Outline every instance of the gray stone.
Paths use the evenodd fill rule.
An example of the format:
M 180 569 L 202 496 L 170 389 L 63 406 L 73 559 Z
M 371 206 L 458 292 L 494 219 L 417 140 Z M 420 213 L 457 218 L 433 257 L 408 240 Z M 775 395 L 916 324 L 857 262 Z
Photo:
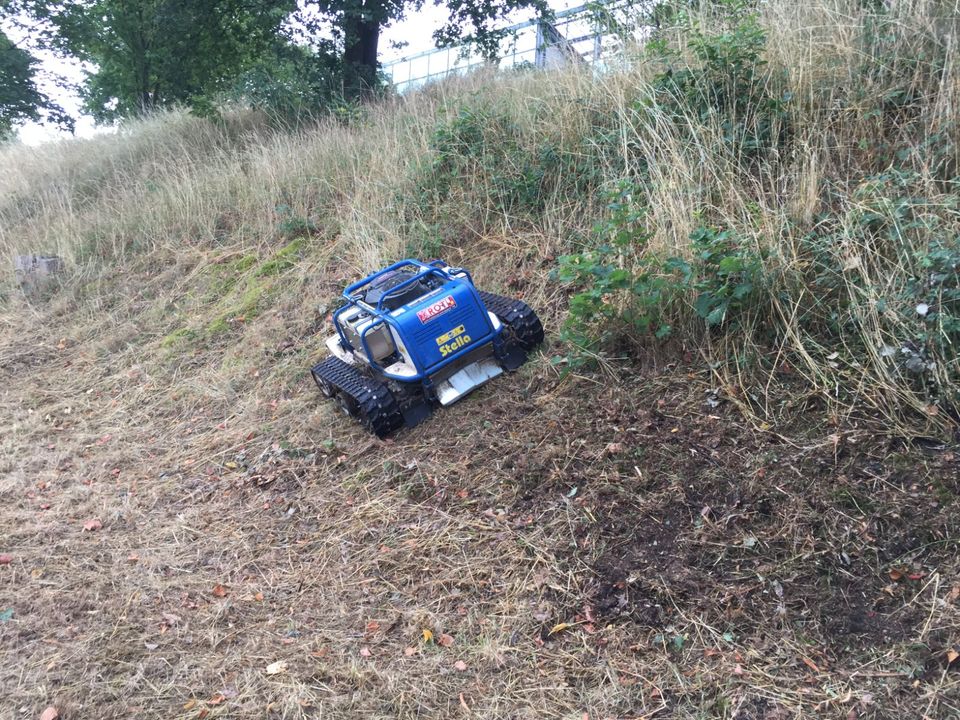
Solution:
M 14 260 L 14 268 L 17 284 L 25 291 L 40 289 L 54 279 L 64 268 L 63 260 L 59 256 L 41 255 L 17 255 Z

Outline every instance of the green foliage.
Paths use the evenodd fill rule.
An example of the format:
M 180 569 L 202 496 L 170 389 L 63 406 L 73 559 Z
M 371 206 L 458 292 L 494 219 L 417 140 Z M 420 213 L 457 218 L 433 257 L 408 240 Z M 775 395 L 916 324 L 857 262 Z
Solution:
M 761 256 L 755 249 L 748 247 L 727 230 L 720 231 L 701 227 L 694 231 L 690 238 L 694 255 L 693 263 L 689 264 L 677 257 L 669 261 L 673 267 L 681 271 L 685 285 L 691 283 L 697 294 L 694 304 L 695 312 L 710 327 L 719 326 L 730 320 L 730 325 L 735 327 L 739 317 L 758 302 L 763 278 L 763 268 Z
M 428 183 L 433 185 L 441 200 L 446 199 L 454 189 L 466 182 L 468 178 L 480 175 L 488 179 L 489 192 L 495 209 L 502 213 L 535 212 L 541 208 L 545 195 L 543 191 L 545 178 L 555 164 L 556 158 L 549 148 L 535 154 L 530 153 L 521 144 L 522 137 L 518 128 L 508 116 L 489 107 L 462 107 L 452 119 L 439 125 L 435 130 L 431 142 L 433 157 Z
M 295 24 L 314 40 L 332 35 L 342 72 L 343 95 L 349 99 L 374 94 L 382 89 L 377 61 L 381 31 L 386 25 L 403 19 L 409 11 L 418 11 L 423 5 L 423 0 L 303 0 L 295 17 Z M 469 0 L 437 0 L 436 5 L 447 5 L 448 21 L 434 33 L 434 40 L 440 46 L 470 44 L 487 57 L 495 56 L 506 33 L 493 27 L 513 12 L 525 8 L 534 8 L 540 16 L 550 11 L 545 0 L 490 0 L 480 3 Z
M 463 104 L 454 114 L 437 125 L 430 140 L 430 162 L 419 167 L 415 179 L 416 191 L 423 199 L 422 205 L 433 206 L 438 217 L 444 204 L 462 198 L 464 193 L 483 191 L 476 199 L 477 204 L 512 219 L 535 220 L 541 216 L 550 198 L 559 195 L 588 199 L 603 178 L 602 155 L 612 146 L 619 146 L 620 139 L 603 127 L 597 129 L 599 136 L 574 139 L 555 137 L 544 134 L 532 137 L 524 133 L 511 116 L 490 102 Z
M 36 60 L 26 51 L 18 47 L 4 34 L 0 31 L 0 140 L 4 140 L 11 135 L 17 126 L 28 121 L 52 123 L 68 130 L 73 131 L 73 122 L 61 107 L 38 89 L 35 81 L 36 69 Z
M 49 4 L 40 0 L 14 0 L 8 3 L 8 12 L 24 14 L 50 30 L 48 45 L 94 66 L 82 90 L 88 111 L 101 121 L 127 117 L 155 108 L 184 104 L 209 113 L 214 95 L 229 88 L 240 74 L 257 63 L 280 42 L 281 23 L 296 6 L 294 0 L 212 0 L 200 3 L 187 0 L 74 0 Z
M 709 328 L 723 328 L 726 333 L 739 329 L 741 319 L 759 304 L 763 288 L 763 265 L 761 255 L 727 230 L 699 227 L 690 236 L 692 257 L 663 256 L 651 250 L 648 245 L 651 234 L 644 225 L 645 213 L 638 201 L 643 198 L 632 181 L 622 181 L 609 198 L 607 218 L 595 227 L 597 245 L 593 249 L 560 257 L 557 279 L 576 285 L 563 333 L 565 338 L 581 349 L 597 352 L 615 349 L 627 342 L 642 342 L 651 336 L 661 340 L 671 336 L 674 320 L 681 320 L 689 308 Z
M 289 205 L 284 204 L 276 205 L 276 211 L 281 219 L 278 224 L 277 228 L 282 237 L 295 238 L 300 235 L 309 234 L 317 230 L 316 224 L 308 218 L 297 215 Z
M 334 111 L 350 105 L 341 100 L 341 66 L 329 43 L 323 43 L 319 48 L 311 49 L 290 44 L 280 44 L 273 53 L 259 59 L 239 76 L 231 89 L 224 94 L 226 98 L 263 111 L 282 125 L 296 125 L 328 110 Z
M 922 314 L 927 339 L 934 339 L 944 356 L 957 358 L 957 349 L 960 345 L 960 235 L 948 241 L 935 241 L 928 249 L 917 256 L 918 266 L 924 271 L 922 276 L 912 278 L 908 288 L 915 299 L 927 308 Z
M 769 149 L 783 145 L 789 136 L 789 92 L 777 92 L 777 87 L 784 85 L 783 78 L 772 76 L 763 57 L 767 39 L 749 2 L 733 1 L 718 4 L 727 11 L 729 28 L 726 32 L 706 33 L 681 12 L 677 14 L 677 21 L 684 25 L 696 65 L 681 64 L 678 54 L 660 38 L 656 38 L 647 46 L 651 55 L 666 63 L 667 68 L 654 79 L 653 86 L 660 109 L 666 110 L 680 127 L 691 127 L 716 121 L 722 130 L 724 142 L 742 157 L 759 157 Z

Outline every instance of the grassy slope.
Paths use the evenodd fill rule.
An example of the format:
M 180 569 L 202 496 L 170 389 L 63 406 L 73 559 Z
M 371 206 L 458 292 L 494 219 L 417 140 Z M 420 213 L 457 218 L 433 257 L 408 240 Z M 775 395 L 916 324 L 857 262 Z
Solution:
M 868 380 L 872 402 L 822 401 L 831 366 L 817 357 L 772 387 L 766 415 L 744 402 L 735 381 L 697 358 L 724 351 L 690 327 L 667 352 L 640 351 L 643 363 L 606 365 L 607 373 L 562 374 L 552 363 L 568 292 L 547 279 L 558 255 L 576 249 L 604 208 L 596 190 L 636 174 L 637 156 L 666 158 L 649 175 L 655 247 L 680 249 L 704 212 L 758 238 L 793 239 L 784 226 L 822 210 L 821 187 L 844 181 L 842 148 L 814 148 L 753 187 L 744 184 L 706 125 L 694 143 L 643 126 L 631 101 L 652 71 L 644 65 L 599 83 L 580 74 L 484 79 L 436 87 L 402 103 L 370 109 L 360 121 L 279 135 L 245 114 L 217 126 L 174 114 L 111 137 L 38 149 L 6 149 L 0 249 L 51 249 L 71 259 L 70 278 L 44 301 L 27 302 L 7 285 L 0 311 L 0 543 L 0 611 L 15 611 L 0 627 L 0 717 L 34 717 L 51 702 L 67 717 L 428 717 L 817 717 L 933 718 L 960 712 L 948 650 L 960 640 L 956 450 L 877 431 L 915 400 Z M 326 313 L 345 280 L 410 251 L 468 265 L 483 287 L 526 297 L 554 332 L 543 356 L 418 428 L 381 443 L 339 418 L 310 385 L 307 370 L 319 354 Z M 832 93 L 854 81 L 858 11 L 844 4 L 771 3 L 765 10 L 771 63 L 790 67 L 796 89 Z M 523 159 L 539 158 L 545 142 L 581 160 L 525 195 Z M 460 183 L 434 184 L 438 148 L 459 159 Z M 930 6 L 921 2 L 897 21 L 907 31 L 921 28 Z M 942 115 L 957 85 L 946 76 L 929 112 Z M 457 127 L 453 150 L 436 134 Z M 704 402 L 721 383 L 720 406 Z M 287 670 L 268 675 L 267 666 L 281 659 Z

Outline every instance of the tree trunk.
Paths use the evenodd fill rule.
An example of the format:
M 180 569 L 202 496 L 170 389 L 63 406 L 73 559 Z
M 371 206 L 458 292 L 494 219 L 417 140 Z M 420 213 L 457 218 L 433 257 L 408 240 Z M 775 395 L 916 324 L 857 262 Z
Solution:
M 358 16 L 346 18 L 344 26 L 344 38 L 345 46 L 343 58 L 344 90 L 349 97 L 357 97 L 368 95 L 376 88 L 378 44 L 381 26 L 379 21 Z

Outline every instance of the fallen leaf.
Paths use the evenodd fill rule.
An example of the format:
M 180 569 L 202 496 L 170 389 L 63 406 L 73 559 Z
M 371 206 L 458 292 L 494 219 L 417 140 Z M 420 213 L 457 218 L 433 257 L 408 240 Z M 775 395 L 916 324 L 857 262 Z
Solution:
M 197 703 L 196 699 L 191 699 L 183 705 L 183 709 L 188 711 L 195 707 Z
M 57 708 L 53 706 L 49 706 L 40 714 L 40 720 L 56 720 L 60 717 L 59 712 Z
M 365 646 L 360 649 L 359 654 L 363 657 L 369 657 L 373 656 L 371 651 L 368 647 Z
M 433 638 L 433 634 L 431 630 L 427 629 L 423 629 L 422 633 L 424 643 L 428 643 L 432 642 Z
M 570 623 L 558 623 L 549 631 L 548 636 L 551 636 L 555 634 L 563 631 L 571 627 L 573 625 Z
M 948 650 L 946 654 L 948 665 L 954 663 L 960 656 L 960 652 L 958 652 L 952 648 Z
M 216 597 L 222 598 L 227 596 L 228 592 L 226 588 L 222 584 L 218 584 L 213 587 L 211 593 Z
M 891 579 L 895 581 L 898 581 L 903 578 L 904 574 L 902 571 L 895 569 L 891 569 L 888 574 Z
M 266 668 L 266 674 L 270 675 L 274 675 L 286 672 L 287 668 L 287 661 L 280 660 L 270 664 Z
M 801 659 L 804 664 L 813 671 L 819 673 L 820 669 L 818 665 L 813 661 L 805 656 L 801 656 Z
M 376 632 L 380 627 L 379 623 L 375 621 L 369 621 L 366 625 L 366 631 L 368 634 Z
M 258 591 L 254 596 L 254 600 L 259 601 L 263 601 L 264 597 L 263 593 Z
M 135 553 L 130 553 L 132 554 L 128 555 L 127 561 L 130 562 L 134 562 L 134 563 L 139 561 L 139 555 Z
M 87 521 L 83 524 L 83 530 L 89 532 L 93 532 L 102 529 L 103 525 L 100 518 L 94 518 Z
M 210 712 L 208 709 L 204 708 L 198 712 L 197 719 L 199 720 L 203 720 L 208 716 Z
M 448 634 L 444 633 L 441 634 L 438 642 L 441 646 L 445 647 L 449 647 L 453 646 L 455 641 L 453 637 Z
M 455 669 L 462 672 L 467 670 L 467 666 L 465 662 L 461 660 L 457 660 L 454 664 Z
M 408 657 L 410 657 L 417 653 L 417 649 L 414 647 L 408 647 L 404 649 L 404 655 Z
M 227 698 L 223 694 L 219 693 L 214 695 L 211 699 L 207 701 L 207 704 L 212 705 L 217 705 L 223 703 Z
M 13 560 L 12 556 L 8 554 L 0 554 L 0 565 L 4 565 L 11 564 Z
M 464 698 L 463 693 L 459 693 L 459 698 L 460 704 L 469 715 L 471 712 L 471 708 L 467 704 Z

